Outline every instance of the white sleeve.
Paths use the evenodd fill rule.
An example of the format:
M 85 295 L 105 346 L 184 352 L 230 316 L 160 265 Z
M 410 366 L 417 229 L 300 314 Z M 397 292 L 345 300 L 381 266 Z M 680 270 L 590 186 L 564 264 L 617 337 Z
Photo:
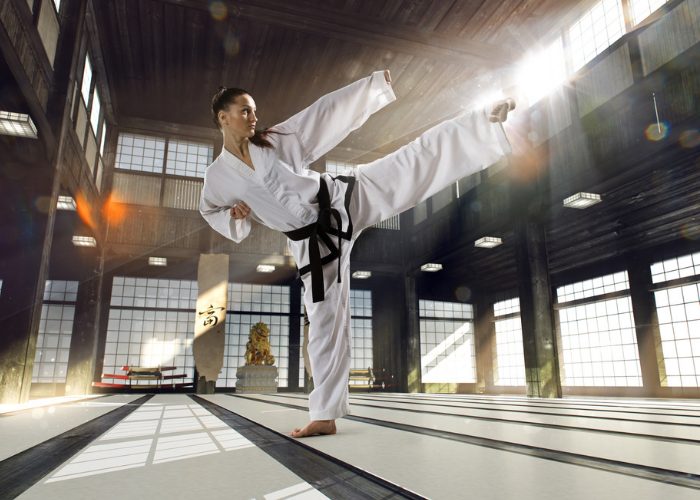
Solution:
M 282 123 L 273 127 L 268 139 L 274 144 L 278 156 L 296 170 L 300 170 L 328 152 L 344 139 L 349 133 L 358 128 L 373 114 L 395 100 L 396 97 L 390 84 L 386 81 L 383 71 L 376 71 L 372 75 L 322 97 L 313 104 Z
M 208 201 L 202 192 L 199 209 L 202 216 L 212 228 L 227 238 L 239 243 L 248 236 L 251 230 L 251 223 L 250 216 L 243 219 L 235 219 L 230 216 L 230 207 L 218 207 Z

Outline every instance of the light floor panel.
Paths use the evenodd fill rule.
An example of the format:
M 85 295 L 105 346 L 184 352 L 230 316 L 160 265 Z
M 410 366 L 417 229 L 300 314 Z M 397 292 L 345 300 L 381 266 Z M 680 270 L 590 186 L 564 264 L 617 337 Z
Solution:
M 698 490 L 583 466 L 570 464 L 482 446 L 342 418 L 338 423 L 339 434 L 332 437 L 316 437 L 304 439 L 303 443 L 396 484 L 430 498 L 460 498 L 499 499 L 503 498 L 632 499 L 636 500 L 665 498 L 682 499 L 698 498 Z M 251 399 L 224 395 L 206 396 L 208 400 L 281 433 L 288 433 L 294 425 L 303 425 L 308 419 L 307 411 L 279 406 L 279 402 L 298 405 L 306 399 L 295 395 L 276 394 L 255 396 Z M 389 422 L 403 421 L 412 426 L 456 432 L 471 432 L 476 423 L 462 417 L 420 415 L 388 409 L 354 408 L 352 414 Z M 522 425 L 509 429 L 507 424 L 487 428 L 494 439 L 504 440 L 517 439 L 540 444 L 548 432 L 533 431 L 530 426 Z M 590 437 L 590 433 L 578 434 L 569 430 L 558 437 L 564 441 L 558 445 L 584 447 Z M 692 461 L 690 465 L 683 462 L 683 467 L 694 467 L 699 461 Z M 673 463 L 682 461 L 671 455 Z M 689 451 L 678 448 L 683 453 L 690 455 Z
M 421 413 L 412 408 L 410 412 L 400 410 L 393 405 L 370 407 L 351 404 L 352 415 L 424 428 L 438 429 L 443 431 L 550 450 L 661 469 L 667 469 L 696 475 L 700 473 L 700 446 L 694 442 L 653 441 L 639 436 L 596 432 L 578 429 L 545 428 L 526 424 L 472 419 L 468 417 L 450 414 Z M 282 393 L 271 396 L 261 396 L 273 403 L 276 401 L 307 405 L 306 401 L 285 397 Z
M 96 418 L 139 398 L 141 395 L 113 395 L 108 397 L 65 403 L 59 398 L 57 405 L 48 405 L 0 415 L 0 461 L 7 458 L 65 432 L 79 425 Z
M 498 405 L 490 409 L 483 406 L 475 407 L 471 405 L 457 402 L 415 401 L 408 399 L 387 399 L 353 396 L 350 401 L 354 407 L 374 407 L 449 415 L 457 415 L 477 419 L 576 429 L 584 429 L 611 433 L 634 434 L 650 437 L 693 441 L 700 445 L 700 418 L 682 417 L 668 417 L 649 415 L 643 418 L 637 415 L 630 418 L 623 411 L 613 414 L 582 410 L 551 411 L 547 412 L 512 409 Z
M 198 499 L 268 499 L 297 498 L 320 499 L 327 498 L 183 393 L 172 395 L 156 395 L 87 447 L 68 460 L 17 498 L 24 500 L 64 500 L 110 498 L 142 498 L 151 500 Z

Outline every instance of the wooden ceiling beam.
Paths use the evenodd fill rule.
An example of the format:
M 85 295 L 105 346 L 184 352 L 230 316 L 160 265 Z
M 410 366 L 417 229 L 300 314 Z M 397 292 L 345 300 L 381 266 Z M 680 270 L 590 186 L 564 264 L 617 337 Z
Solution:
M 292 30 L 369 45 L 381 49 L 410 54 L 430 59 L 437 59 L 452 64 L 478 64 L 484 67 L 492 68 L 505 66 L 515 62 L 519 56 L 518 51 L 513 47 L 497 45 L 461 38 L 444 36 L 433 33 L 427 33 L 401 26 L 388 26 L 384 23 L 375 21 L 347 12 L 340 12 L 296 2 L 292 5 L 283 0 L 238 0 L 229 4 L 235 16 L 264 24 L 282 26 Z M 197 0 L 156 0 L 162 2 L 198 10 L 208 10 L 208 4 Z

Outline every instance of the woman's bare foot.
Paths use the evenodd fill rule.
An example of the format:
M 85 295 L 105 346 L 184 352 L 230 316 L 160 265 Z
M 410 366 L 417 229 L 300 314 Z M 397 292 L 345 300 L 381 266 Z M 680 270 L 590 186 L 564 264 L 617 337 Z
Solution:
M 316 420 L 309 422 L 304 428 L 297 428 L 289 435 L 296 438 L 307 437 L 317 435 L 331 435 L 336 433 L 336 429 L 335 420 Z

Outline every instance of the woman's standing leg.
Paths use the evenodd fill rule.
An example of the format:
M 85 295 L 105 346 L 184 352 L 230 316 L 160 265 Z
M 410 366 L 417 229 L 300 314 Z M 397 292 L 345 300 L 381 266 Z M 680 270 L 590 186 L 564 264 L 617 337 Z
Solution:
M 475 111 L 444 122 L 432 128 L 407 145 L 387 156 L 368 164 L 359 166 L 350 210 L 355 228 L 359 231 L 412 207 L 460 179 L 491 165 L 511 150 L 501 124 L 489 121 L 489 115 L 483 111 Z
M 313 303 L 309 274 L 304 277 L 304 302 L 310 322 L 308 351 L 314 383 L 314 388 L 309 397 L 310 423 L 305 427 L 294 431 L 291 436 L 300 437 L 317 434 L 335 434 L 335 420 L 349 413 L 348 398 L 348 383 L 351 358 L 350 303 L 350 255 L 353 242 L 343 241 L 341 264 L 341 283 L 337 282 L 337 261 L 323 267 L 325 295 L 324 301 Z

